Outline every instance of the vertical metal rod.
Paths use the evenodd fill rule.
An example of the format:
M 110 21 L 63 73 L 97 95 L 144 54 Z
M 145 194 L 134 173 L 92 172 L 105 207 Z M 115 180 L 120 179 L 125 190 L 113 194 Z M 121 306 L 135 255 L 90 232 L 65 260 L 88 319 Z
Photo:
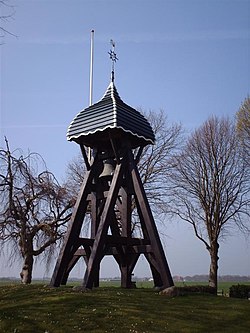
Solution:
M 91 106 L 93 102 L 93 67 L 94 49 L 94 30 L 91 30 L 91 36 L 90 53 L 90 73 L 89 92 L 89 106 Z
M 93 103 L 93 69 L 94 51 L 94 31 L 92 28 L 91 32 L 90 49 L 90 74 L 89 91 L 89 105 L 90 107 Z M 91 150 L 89 146 L 88 151 L 88 158 L 89 164 L 91 161 Z

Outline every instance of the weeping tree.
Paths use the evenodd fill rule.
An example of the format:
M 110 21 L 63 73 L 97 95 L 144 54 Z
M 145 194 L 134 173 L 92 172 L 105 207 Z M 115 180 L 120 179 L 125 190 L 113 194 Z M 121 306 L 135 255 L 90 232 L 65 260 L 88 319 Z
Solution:
M 168 189 L 166 178 L 166 174 L 168 174 L 170 169 L 170 161 L 175 152 L 179 149 L 182 133 L 182 128 L 180 124 L 170 124 L 166 116 L 162 110 L 158 112 L 151 111 L 145 112 L 142 110 L 138 110 L 147 118 L 153 129 L 156 139 L 155 145 L 149 145 L 144 148 L 138 164 L 138 168 L 141 178 L 143 184 L 154 215 L 159 217 L 160 214 L 165 214 L 168 200 L 169 202 Z M 72 197 L 76 198 L 79 192 L 80 186 L 83 180 L 85 172 L 85 164 L 81 155 L 79 154 L 68 164 L 67 171 L 67 185 Z M 134 209 L 133 218 L 133 232 L 141 232 L 137 227 L 137 220 L 138 220 L 136 211 Z M 135 203 L 131 203 L 136 207 Z
M 60 185 L 53 174 L 48 171 L 44 162 L 40 155 L 36 153 L 30 153 L 25 157 L 19 149 L 11 153 L 7 140 L 6 141 L 6 149 L 0 149 L 0 243 L 3 250 L 7 248 L 10 256 L 9 262 L 15 260 L 17 256 L 21 257 L 23 262 L 20 274 L 22 282 L 26 284 L 31 283 L 34 258 L 43 255 L 49 263 L 57 242 L 62 238 L 66 223 L 70 220 L 71 210 L 74 203 L 65 187 Z
M 172 211 L 180 217 L 180 219 L 190 224 L 193 228 L 195 235 L 205 246 L 209 253 L 210 257 L 209 284 L 217 290 L 217 283 L 219 252 L 219 245 L 221 238 L 225 237 L 230 231 L 238 228 L 245 231 L 247 227 L 244 218 L 249 206 L 249 184 L 248 171 L 242 155 L 241 145 L 238 139 L 235 124 L 226 118 L 211 117 L 203 125 L 193 132 L 187 141 L 181 153 L 174 157 L 172 167 L 173 167 L 169 178 L 172 184 L 172 192 L 173 198 L 172 207 Z

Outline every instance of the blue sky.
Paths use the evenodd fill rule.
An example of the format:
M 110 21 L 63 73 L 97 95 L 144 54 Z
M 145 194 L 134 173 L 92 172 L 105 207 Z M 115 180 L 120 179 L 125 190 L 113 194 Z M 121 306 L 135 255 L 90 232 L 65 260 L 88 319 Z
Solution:
M 60 180 L 63 176 L 67 162 L 80 151 L 77 145 L 66 141 L 67 127 L 75 115 L 82 109 L 88 106 L 89 91 L 90 30 L 95 29 L 94 50 L 94 102 L 101 98 L 109 83 L 111 66 L 108 53 L 111 37 L 116 43 L 116 52 L 119 60 L 116 64 L 115 82 L 120 95 L 126 103 L 136 108 L 159 110 L 163 109 L 168 116 L 170 122 L 181 122 L 189 131 L 198 126 L 212 114 L 233 116 L 249 93 L 250 81 L 250 0 L 244 0 L 96 0 L 9 0 L 9 4 L 14 6 L 14 15 L 3 26 L 18 37 L 6 35 L 0 49 L 1 55 L 0 80 L 0 146 L 4 146 L 4 135 L 6 135 L 13 149 L 19 147 L 26 151 L 39 152 L 45 159 L 49 168 Z M 186 226 L 167 222 L 164 229 L 167 254 L 172 273 L 182 275 L 200 273 L 207 273 L 209 261 L 207 252 Z M 221 246 L 220 274 L 250 274 L 250 242 L 237 235 L 228 238 Z M 144 263 L 138 270 L 138 274 L 143 274 Z M 11 273 L 7 269 L 1 271 Z M 3 12 L 10 11 L 7 7 Z

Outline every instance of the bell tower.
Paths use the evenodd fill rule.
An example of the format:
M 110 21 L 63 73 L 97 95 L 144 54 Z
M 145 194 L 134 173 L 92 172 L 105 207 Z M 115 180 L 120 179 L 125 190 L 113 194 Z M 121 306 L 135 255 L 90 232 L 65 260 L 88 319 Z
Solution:
M 63 243 L 50 284 L 56 287 L 66 283 L 70 272 L 80 258 L 84 258 L 86 265 L 86 269 L 83 280 L 83 286 L 90 289 L 99 285 L 99 276 L 100 264 L 104 256 L 112 255 L 118 264 L 121 275 L 121 286 L 125 288 L 132 287 L 131 275 L 140 255 L 144 255 L 149 263 L 155 286 L 163 288 L 173 286 L 173 281 L 148 200 L 146 196 L 137 166 L 144 147 L 149 144 L 154 144 L 155 136 L 149 123 L 143 115 L 122 101 L 114 84 L 114 69 L 112 65 L 111 82 L 101 100 L 78 113 L 69 126 L 67 134 L 67 140 L 76 142 L 80 146 L 86 166 L 86 172 Z M 90 222 L 91 229 L 89 237 L 83 237 L 81 231 L 85 224 Z M 141 227 L 141 237 L 136 236 L 134 230 L 135 223 Z M 117 59 L 113 49 L 110 55 L 113 63 Z M 90 157 L 87 153 L 87 149 L 92 152 Z

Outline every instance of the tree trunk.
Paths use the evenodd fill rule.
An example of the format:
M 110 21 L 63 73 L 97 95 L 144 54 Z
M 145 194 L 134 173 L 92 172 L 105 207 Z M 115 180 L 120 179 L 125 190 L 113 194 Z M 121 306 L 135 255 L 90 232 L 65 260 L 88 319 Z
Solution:
M 33 256 L 28 254 L 28 255 L 25 256 L 24 259 L 22 270 L 20 273 L 21 281 L 24 284 L 30 284 L 32 280 L 32 276 L 33 264 L 34 261 Z
M 210 256 L 210 262 L 209 281 L 209 286 L 210 286 L 214 288 L 216 293 L 217 293 L 218 281 L 218 264 L 219 256 L 218 258 L 219 245 L 217 241 L 211 243 L 211 246 L 209 250 Z

